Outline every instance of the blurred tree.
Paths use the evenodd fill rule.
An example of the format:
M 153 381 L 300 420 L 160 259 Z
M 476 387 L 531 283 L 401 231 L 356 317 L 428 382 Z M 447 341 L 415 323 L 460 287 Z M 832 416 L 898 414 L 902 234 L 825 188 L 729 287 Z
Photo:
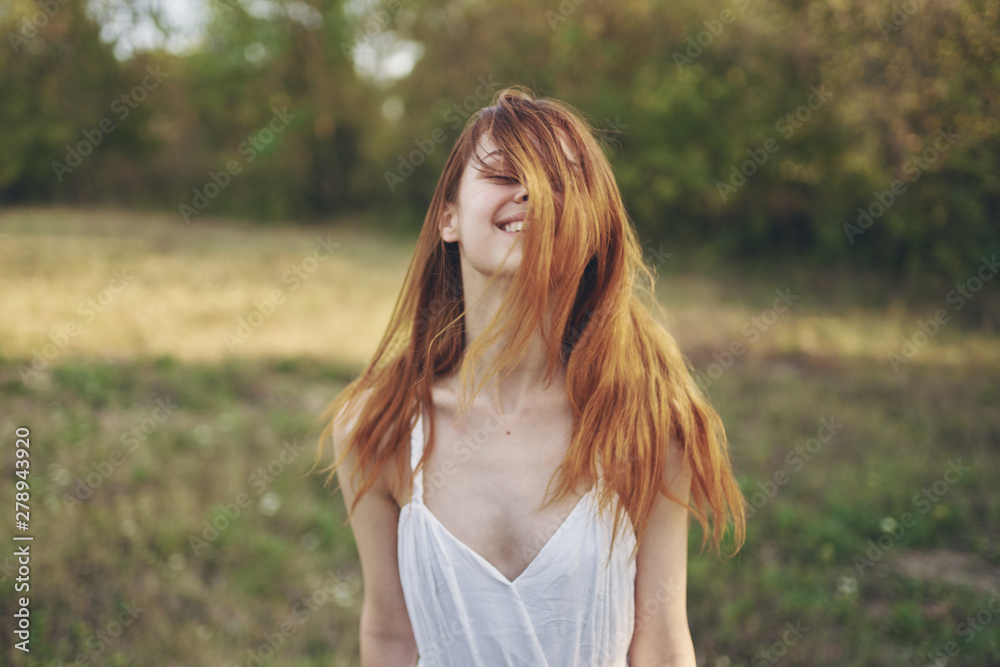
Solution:
M 75 2 L 47 17 L 42 3 L 15 0 L 2 20 L 12 48 L 0 54 L 0 119 L 13 128 L 0 153 L 0 202 L 118 199 L 184 210 L 268 219 L 321 218 L 360 208 L 387 228 L 419 224 L 451 145 L 469 116 L 506 84 L 522 84 L 583 109 L 605 142 L 627 203 L 644 239 L 722 256 L 800 256 L 823 263 L 856 263 L 915 277 L 963 278 L 983 253 L 1000 250 L 996 213 L 1000 204 L 999 0 L 956 0 L 952 3 L 838 0 L 721 0 L 657 3 L 650 0 L 510 0 L 350 0 L 204 0 L 210 13 L 204 39 L 185 50 L 122 52 L 120 44 L 104 44 L 101 27 Z M 170 74 L 62 182 L 52 165 L 101 121 L 121 94 L 140 85 L 152 65 Z M 96 15 L 107 26 L 120 7 L 147 17 L 166 36 L 177 28 L 159 20 L 151 0 L 102 0 Z
M 224 4 L 217 4 L 208 28 L 209 39 L 202 49 L 177 60 L 185 87 L 174 108 L 164 111 L 163 124 L 175 124 L 171 146 L 157 166 L 166 176 L 171 196 L 189 204 L 232 162 L 240 170 L 232 176 L 224 193 L 211 202 L 211 212 L 267 219 L 329 215 L 343 210 L 362 196 L 352 184 L 358 162 L 357 146 L 370 112 L 370 98 L 358 82 L 352 66 L 339 49 L 347 23 L 341 1 L 271 3 L 268 16 L 255 16 L 238 3 Z
M 724 1 L 659 3 L 598 0 L 552 2 L 448 3 L 412 1 L 399 35 L 428 45 L 413 74 L 384 93 L 404 100 L 409 113 L 397 125 L 398 151 L 441 124 L 443 112 L 475 90 L 477 76 L 492 76 L 499 83 L 521 83 L 574 104 L 591 114 L 596 130 L 609 138 L 609 153 L 639 230 L 660 240 L 703 244 L 722 256 L 804 254 L 825 262 L 853 262 L 916 275 L 928 270 L 955 277 L 964 275 L 981 249 L 997 249 L 999 71 L 994 64 L 1000 48 L 996 0 L 936 6 L 910 2 L 905 11 L 894 3 Z M 444 150 L 404 184 L 396 195 L 405 206 L 423 207 L 445 156 Z M 878 219 L 853 240 L 848 227 L 899 178 L 907 187 Z M 963 137 L 915 174 L 914 161 L 950 126 Z
M 0 34 L 5 35 L 5 48 L 0 49 L 0 126 L 5 128 L 0 160 L 0 202 L 12 203 L 58 199 L 84 201 L 108 197 L 117 190 L 117 169 L 142 153 L 145 147 L 140 131 L 144 110 L 131 108 L 121 98 L 137 83 L 129 67 L 121 67 L 109 46 L 99 39 L 100 26 L 89 17 L 80 3 L 39 3 L 22 0 L 7 3 L 6 14 L 0 21 Z M 140 72 L 145 63 L 134 64 Z

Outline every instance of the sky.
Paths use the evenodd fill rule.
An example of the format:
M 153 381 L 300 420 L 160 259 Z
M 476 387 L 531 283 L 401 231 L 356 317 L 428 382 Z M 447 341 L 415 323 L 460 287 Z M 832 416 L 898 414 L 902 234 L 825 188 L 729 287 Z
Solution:
M 88 13 L 102 25 L 101 36 L 106 42 L 114 42 L 116 56 L 120 59 L 127 59 L 137 50 L 165 47 L 172 52 L 181 53 L 197 47 L 204 35 L 204 30 L 210 17 L 210 4 L 219 0 L 134 0 L 132 6 L 135 10 L 134 15 L 127 3 L 114 0 L 89 0 Z M 150 17 L 150 10 L 158 11 L 169 30 L 167 38 L 158 30 Z
M 312 29 L 320 28 L 324 17 L 306 3 L 294 0 L 282 3 L 264 0 L 89 0 L 88 11 L 102 26 L 101 38 L 115 45 L 116 57 L 127 60 L 137 50 L 160 48 L 179 54 L 196 50 L 206 37 L 207 27 L 214 12 L 224 16 L 236 5 L 242 5 L 252 15 L 265 19 L 287 12 L 289 17 Z M 359 74 L 379 84 L 387 85 L 408 75 L 424 50 L 420 44 L 399 37 L 388 24 L 383 30 L 357 41 L 352 51 L 355 68 Z M 372 0 L 349 0 L 346 10 L 362 24 L 373 25 L 369 19 L 376 3 Z M 246 49 L 245 58 L 256 66 L 266 58 L 266 48 L 260 44 L 252 44 Z M 158 13 L 168 33 L 165 37 L 150 17 Z

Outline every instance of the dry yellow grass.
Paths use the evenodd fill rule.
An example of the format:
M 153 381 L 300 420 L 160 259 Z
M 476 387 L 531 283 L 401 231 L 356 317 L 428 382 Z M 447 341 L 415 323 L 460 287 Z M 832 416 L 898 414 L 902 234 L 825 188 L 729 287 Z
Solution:
M 4 284 L 0 350 L 8 358 L 29 359 L 34 356 L 118 358 L 169 355 L 181 360 L 216 360 L 228 357 L 315 357 L 357 368 L 368 359 L 383 332 L 410 258 L 414 238 L 391 238 L 370 233 L 357 222 L 311 227 L 262 228 L 203 218 L 186 226 L 178 216 L 107 210 L 19 209 L 0 212 L 0 283 Z M 690 350 L 723 350 L 736 341 L 745 344 L 744 358 L 792 353 L 820 359 L 859 358 L 889 367 L 887 354 L 901 351 L 902 339 L 918 332 L 917 321 L 932 316 L 933 308 L 894 307 L 883 313 L 857 307 L 848 312 L 831 312 L 799 301 L 764 330 L 752 322 L 770 307 L 775 296 L 741 291 L 734 300 L 723 284 L 705 275 L 681 274 L 661 279 L 658 291 L 681 343 Z M 963 332 L 947 324 L 914 355 L 914 363 L 1000 367 L 1000 340 L 983 333 Z M 318 244 L 337 244 L 322 261 L 314 259 Z M 991 298 L 996 286 L 988 284 L 976 298 Z M 950 308 L 941 294 L 940 307 Z M 746 332 L 759 332 L 755 340 Z
M 243 228 L 224 224 L 186 224 L 166 216 L 108 211 L 93 212 L 25 210 L 5 213 L 0 219 L 0 276 L 4 286 L 4 318 L 0 328 L 0 347 L 7 357 L 30 357 L 48 344 L 50 353 L 61 337 L 69 340 L 60 355 L 115 357 L 170 355 L 182 360 L 215 360 L 233 355 L 272 356 L 315 356 L 359 364 L 371 351 L 388 318 L 405 269 L 405 253 L 384 240 L 347 229 L 273 229 Z M 339 245 L 331 251 L 319 249 L 320 260 L 313 255 L 318 242 Z M 68 325 L 77 325 L 78 334 L 60 337 Z M 240 331 L 241 318 L 249 325 Z

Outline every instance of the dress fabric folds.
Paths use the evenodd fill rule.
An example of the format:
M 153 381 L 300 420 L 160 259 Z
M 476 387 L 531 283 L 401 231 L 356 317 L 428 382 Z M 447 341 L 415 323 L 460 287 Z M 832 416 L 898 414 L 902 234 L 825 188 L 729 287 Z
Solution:
M 636 564 L 628 558 L 636 542 L 630 522 L 625 521 L 608 563 L 613 516 L 597 512 L 597 485 L 585 494 L 526 569 L 512 581 L 450 533 L 423 503 L 422 470 L 416 476 L 411 500 L 401 510 L 398 526 L 398 558 L 400 579 L 419 654 L 418 667 L 628 667 L 627 655 L 634 628 L 634 591 Z M 418 464 L 423 451 L 423 414 L 419 415 L 411 435 L 411 470 Z

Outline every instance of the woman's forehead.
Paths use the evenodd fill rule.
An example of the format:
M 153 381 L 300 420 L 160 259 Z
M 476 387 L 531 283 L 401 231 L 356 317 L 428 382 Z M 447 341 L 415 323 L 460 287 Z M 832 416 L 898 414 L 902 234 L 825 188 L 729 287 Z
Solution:
M 503 154 L 492 139 L 488 134 L 483 134 L 479 139 L 473 149 L 473 153 L 470 157 L 470 162 L 474 167 L 479 164 L 492 165 L 497 165 L 502 164 L 504 158 Z
M 470 157 L 470 163 L 474 168 L 480 165 L 491 166 L 500 166 L 504 163 L 505 152 L 497 145 L 489 134 L 485 133 L 479 137 Z M 571 150 L 564 132 L 560 129 L 557 133 L 563 153 L 568 163 L 574 167 L 579 167 L 579 163 L 574 152 Z M 533 138 L 533 142 L 538 149 L 538 140 Z

